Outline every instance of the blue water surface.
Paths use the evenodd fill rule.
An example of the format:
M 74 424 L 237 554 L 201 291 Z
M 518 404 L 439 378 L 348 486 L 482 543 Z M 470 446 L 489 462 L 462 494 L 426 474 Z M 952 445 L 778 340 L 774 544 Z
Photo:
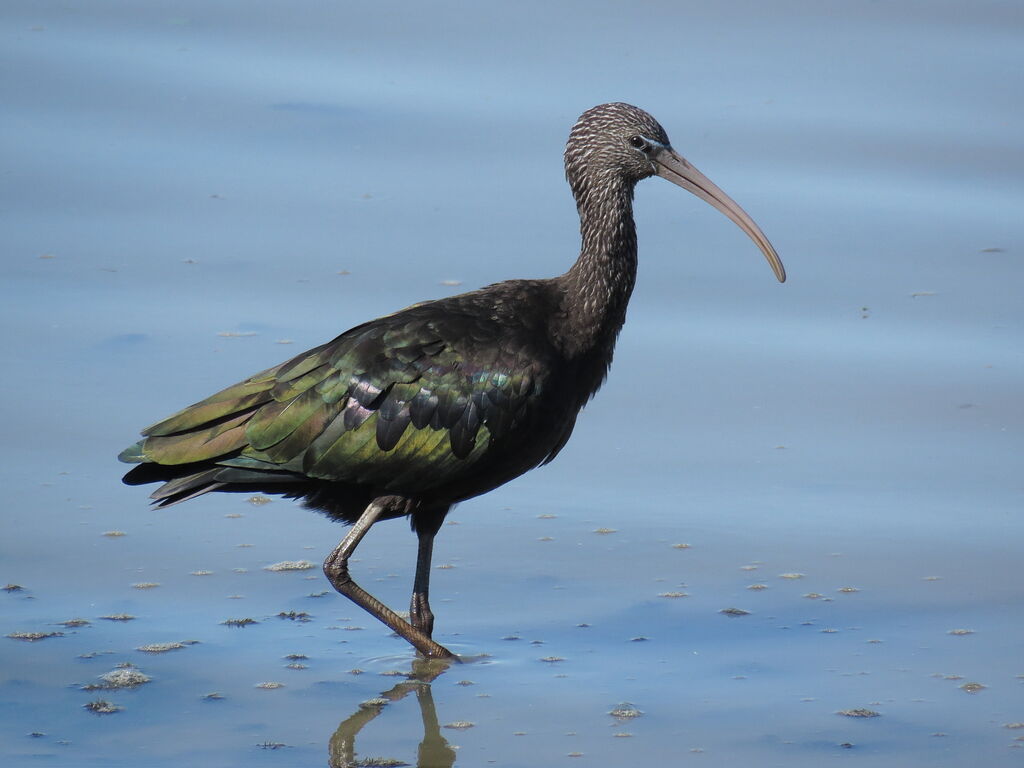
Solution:
M 345 756 L 389 758 L 424 765 L 906 766 L 1019 765 L 1024 741 L 1022 440 L 1024 229 L 1024 6 L 1015 2 L 729 2 L 402 3 L 6 1 L 0 11 L 0 297 L 4 407 L 0 583 L 0 634 L 63 632 L 38 641 L 0 637 L 0 762 L 8 766 L 341 765 Z M 638 104 L 660 119 L 677 149 L 744 206 L 777 246 L 791 278 L 780 286 L 745 235 L 707 205 L 656 178 L 637 188 L 640 277 L 610 377 L 556 462 L 455 510 L 437 542 L 432 594 L 439 640 L 474 661 L 407 688 L 413 652 L 330 588 L 319 569 L 279 573 L 263 569 L 282 560 L 322 561 L 345 529 L 288 501 L 211 495 L 165 511 L 149 510 L 143 489 L 122 486 L 116 456 L 146 424 L 375 315 L 511 277 L 547 277 L 568 269 L 578 250 L 578 224 L 560 164 L 566 133 L 583 109 L 614 99 Z M 356 553 L 355 576 L 390 605 L 403 607 L 411 584 L 416 541 L 402 521 L 376 527 Z M 153 679 L 133 690 L 81 690 L 124 662 Z M 101 716 L 83 707 L 100 698 L 123 709 Z M 156 655 L 137 648 L 174 641 L 182 647 Z M 388 690 L 392 703 L 361 705 Z

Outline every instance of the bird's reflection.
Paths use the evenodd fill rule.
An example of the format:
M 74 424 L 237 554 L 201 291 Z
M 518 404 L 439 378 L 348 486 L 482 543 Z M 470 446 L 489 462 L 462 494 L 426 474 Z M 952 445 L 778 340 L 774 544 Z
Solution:
M 356 759 L 355 741 L 362 728 L 382 713 L 389 704 L 399 701 L 414 692 L 420 709 L 423 726 L 423 737 L 419 745 L 416 768 L 450 768 L 454 765 L 456 754 L 441 734 L 431 689 L 431 682 L 445 672 L 452 662 L 448 660 L 418 658 L 413 662 L 412 669 L 406 680 L 381 693 L 378 698 L 363 702 L 353 714 L 341 722 L 329 741 L 329 768 L 355 768 L 363 766 L 392 766 L 409 765 L 403 762 L 378 758 Z

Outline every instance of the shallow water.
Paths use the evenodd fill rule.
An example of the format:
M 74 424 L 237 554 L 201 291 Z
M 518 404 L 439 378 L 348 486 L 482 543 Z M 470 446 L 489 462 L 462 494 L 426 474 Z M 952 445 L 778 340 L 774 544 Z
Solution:
M 13 3 L 0 11 L 3 69 L 2 297 L 5 423 L 2 582 L 23 587 L 0 595 L 2 633 L 63 632 L 37 641 L 0 638 L 0 755 L 5 765 L 323 765 L 353 737 L 357 756 L 391 758 L 424 765 L 589 766 L 680 764 L 811 766 L 837 762 L 876 766 L 1019 765 L 1024 719 L 1021 438 L 1024 121 L 1020 109 L 1024 12 L 1017 3 L 530 4 L 500 10 L 455 4 L 346 6 L 325 2 Z M 449 669 L 428 685 L 406 684 L 414 656 L 404 644 L 330 590 L 319 569 L 278 573 L 263 568 L 284 560 L 320 561 L 344 530 L 288 502 L 211 496 L 160 512 L 147 509 L 144 490 L 120 486 L 116 455 L 144 425 L 375 314 L 509 277 L 550 275 L 566 269 L 578 248 L 574 207 L 562 180 L 560 153 L 570 123 L 589 105 L 619 98 L 652 110 L 680 150 L 751 212 L 781 252 L 791 279 L 779 287 L 753 245 L 717 212 L 656 179 L 637 189 L 641 274 L 611 376 L 557 462 L 456 510 L 438 540 L 432 589 L 438 639 L 475 661 Z M 358 550 L 354 574 L 390 605 L 406 603 L 416 540 L 401 522 L 378 526 Z M 133 690 L 81 691 L 125 661 L 152 679 Z M 100 698 L 123 708 L 101 716 L 82 707 Z M 170 641 L 183 647 L 156 655 L 137 648 Z M 642 714 L 628 719 L 609 714 L 626 701 Z M 395 702 L 359 707 L 387 690 Z M 837 715 L 865 708 L 879 717 Z

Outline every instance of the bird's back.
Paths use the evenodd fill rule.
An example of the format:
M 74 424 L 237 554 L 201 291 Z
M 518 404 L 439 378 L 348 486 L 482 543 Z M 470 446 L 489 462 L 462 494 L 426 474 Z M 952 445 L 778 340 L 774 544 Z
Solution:
M 483 493 L 554 457 L 568 438 L 578 411 L 599 381 L 581 399 L 581 362 L 562 353 L 550 331 L 563 310 L 557 280 L 503 282 L 474 292 L 418 305 L 355 327 L 335 339 L 224 390 L 143 431 L 144 439 L 121 455 L 125 461 L 142 463 L 124 478 L 128 483 L 166 482 L 152 497 L 163 506 L 213 490 L 263 490 L 288 492 L 347 520 L 357 515 L 372 496 L 391 494 L 425 504 L 446 504 Z

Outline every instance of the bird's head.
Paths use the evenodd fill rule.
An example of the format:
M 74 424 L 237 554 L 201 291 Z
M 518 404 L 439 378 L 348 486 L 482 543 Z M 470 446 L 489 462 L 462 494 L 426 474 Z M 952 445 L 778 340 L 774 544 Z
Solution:
M 669 146 L 669 140 L 663 128 L 649 113 L 631 105 L 617 102 L 599 105 L 584 112 L 571 130 L 565 153 L 566 176 L 574 188 L 588 177 L 602 177 L 608 180 L 623 181 L 633 184 L 656 173 L 646 150 L 658 146 Z
M 741 228 L 762 251 L 780 282 L 785 281 L 785 271 L 778 254 L 758 226 L 738 204 L 672 148 L 665 130 L 650 114 L 632 105 L 616 102 L 596 106 L 583 113 L 571 130 L 565 152 L 566 176 L 579 203 L 583 204 L 596 189 L 627 189 L 630 193 L 637 182 L 654 175 L 658 175 L 691 192 L 723 213 Z

